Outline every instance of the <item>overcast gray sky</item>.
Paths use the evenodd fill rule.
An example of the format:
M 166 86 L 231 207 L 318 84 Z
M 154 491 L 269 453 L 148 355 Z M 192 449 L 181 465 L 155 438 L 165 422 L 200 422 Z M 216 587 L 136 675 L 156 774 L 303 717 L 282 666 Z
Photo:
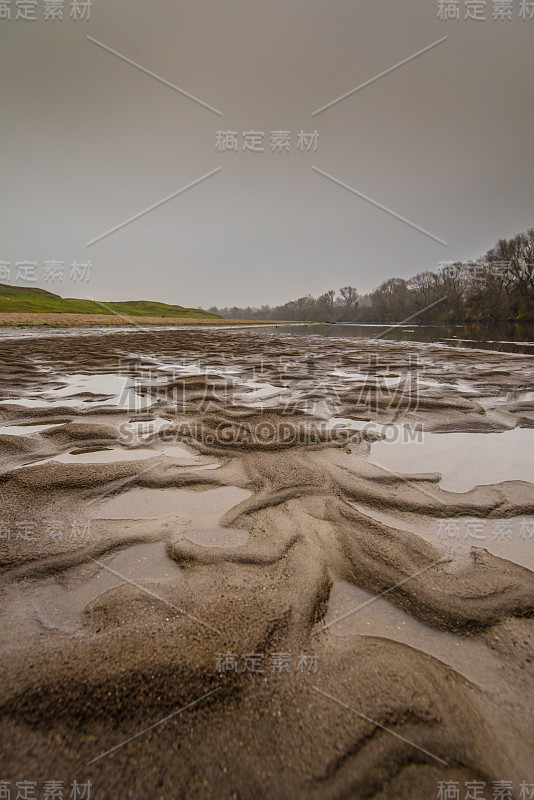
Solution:
M 45 0 L 36 0 L 38 21 L 15 20 L 17 0 L 11 0 L 11 19 L 0 19 L 1 216 L 0 261 L 11 263 L 11 284 L 41 286 L 64 296 L 93 296 L 99 299 L 154 299 L 194 306 L 279 304 L 308 292 L 316 294 L 351 283 L 364 293 L 389 276 L 409 276 L 444 260 L 477 257 L 500 237 L 507 237 L 534 225 L 533 91 L 534 19 L 520 19 L 521 0 L 512 0 L 512 19 L 493 20 L 493 0 L 487 0 L 485 21 L 465 20 L 465 0 L 459 0 L 460 20 L 439 20 L 437 0 L 150 0 L 93 0 L 90 21 L 69 18 L 71 0 L 65 0 L 64 20 L 43 20 Z M 220 167 L 217 173 L 89 247 L 89 242 Z M 447 39 L 319 114 L 313 112 L 443 38 Z M 220 116 L 92 42 L 88 36 L 221 112 Z M 264 131 L 264 153 L 243 151 L 243 131 Z M 238 153 L 216 150 L 218 130 L 238 133 Z M 16 261 L 37 261 L 36 282 L 17 281 Z M 290 152 L 271 152 L 271 131 L 291 131 Z M 70 280 L 71 261 L 93 263 L 89 283 Z M 64 281 L 44 280 L 44 261 L 65 261 Z M 319 133 L 316 153 L 296 149 L 299 131 Z M 363 199 L 362 194 L 427 232 L 429 236 Z M 358 196 L 325 177 L 322 171 L 355 190 Z

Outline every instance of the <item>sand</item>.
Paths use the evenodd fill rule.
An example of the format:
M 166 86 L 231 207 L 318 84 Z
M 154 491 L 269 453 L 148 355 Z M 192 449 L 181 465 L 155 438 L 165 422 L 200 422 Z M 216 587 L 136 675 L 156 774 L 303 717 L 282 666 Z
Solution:
M 104 325 L 108 326 L 141 325 L 203 325 L 250 324 L 257 325 L 259 321 L 183 317 L 165 317 L 143 316 L 130 317 L 118 314 L 90 314 L 68 313 L 44 313 L 30 312 L 26 313 L 10 312 L 0 313 L 0 326 L 18 326 L 22 325 L 59 327 L 68 326 L 97 326 Z
M 301 338 L 271 332 L 189 330 L 0 340 L 0 424 L 1 484 L 0 589 L 2 597 L 0 779 L 8 781 L 54 781 L 92 783 L 93 798 L 404 798 L 414 800 L 438 797 L 439 781 L 483 781 L 491 798 L 493 781 L 511 781 L 517 798 L 521 782 L 534 783 L 532 752 L 534 741 L 534 542 L 525 533 L 534 522 L 534 490 L 529 479 L 505 479 L 518 442 L 497 434 L 534 426 L 534 360 L 526 356 L 381 341 Z M 442 488 L 439 471 L 388 469 L 373 454 L 373 445 L 400 447 L 419 433 L 425 436 L 464 434 L 467 453 L 471 434 L 495 436 L 495 460 L 503 465 L 501 481 L 484 484 L 469 465 L 462 492 Z M 491 532 L 513 524 L 512 536 L 439 536 L 438 525 L 462 520 L 484 525 Z M 445 469 L 462 464 L 461 446 Z

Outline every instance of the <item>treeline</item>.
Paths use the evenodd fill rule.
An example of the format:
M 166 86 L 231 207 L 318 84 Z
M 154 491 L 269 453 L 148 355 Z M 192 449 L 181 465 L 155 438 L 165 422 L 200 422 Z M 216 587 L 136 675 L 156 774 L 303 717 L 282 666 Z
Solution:
M 316 298 L 308 295 L 274 308 L 266 304 L 258 308 L 249 307 L 245 308 L 234 307 L 218 309 L 213 308 L 209 311 L 229 319 L 249 319 L 299 321 L 333 322 L 338 321 L 356 321 L 358 309 L 358 291 L 353 287 L 348 286 L 340 289 L 338 296 L 333 289 Z
M 345 322 L 399 322 L 417 314 L 417 322 L 436 323 L 458 322 L 456 323 L 534 322 L 534 227 L 510 239 L 501 239 L 483 256 L 472 262 L 444 262 L 434 271 L 424 271 L 407 280 L 402 278 L 389 278 L 368 295 L 360 297 L 355 287 L 349 286 L 326 292 L 317 298 L 307 295 L 277 307 L 265 305 L 258 308 L 209 308 L 209 312 L 228 318 L 290 321 Z

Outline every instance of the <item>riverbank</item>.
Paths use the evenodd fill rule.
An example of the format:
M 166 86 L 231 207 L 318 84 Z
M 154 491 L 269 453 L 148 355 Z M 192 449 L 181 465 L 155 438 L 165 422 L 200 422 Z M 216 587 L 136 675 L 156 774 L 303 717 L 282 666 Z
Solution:
M 250 325 L 277 324 L 270 322 L 265 323 L 257 320 L 235 320 L 218 318 L 184 317 L 129 316 L 120 314 L 88 314 L 66 313 L 0 313 L 0 326 L 43 326 L 54 327 L 121 326 L 128 325 L 137 326 L 152 325 L 156 326 L 185 325 Z

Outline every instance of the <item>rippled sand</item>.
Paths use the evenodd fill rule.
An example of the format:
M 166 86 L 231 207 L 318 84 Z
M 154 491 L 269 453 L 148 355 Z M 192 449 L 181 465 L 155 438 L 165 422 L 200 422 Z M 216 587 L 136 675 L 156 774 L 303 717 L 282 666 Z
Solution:
M 436 798 L 439 781 L 513 781 L 515 797 L 521 782 L 534 783 L 531 753 L 534 743 L 534 455 L 534 360 L 527 356 L 382 341 L 309 338 L 257 331 L 190 329 L 57 337 L 7 338 L 0 342 L 0 387 L 2 662 L 0 779 L 92 781 L 94 798 Z

